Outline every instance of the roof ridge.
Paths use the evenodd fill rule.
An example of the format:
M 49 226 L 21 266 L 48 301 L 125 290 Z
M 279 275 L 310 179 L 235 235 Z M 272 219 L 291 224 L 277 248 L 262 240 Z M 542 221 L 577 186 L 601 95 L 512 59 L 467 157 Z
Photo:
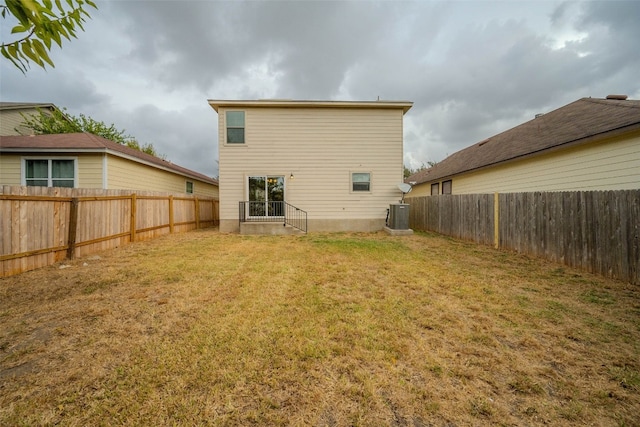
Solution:
M 636 108 L 640 108 L 640 100 L 626 99 L 627 100 L 612 99 L 596 98 L 592 98 L 589 97 L 580 99 L 585 101 L 604 105 L 608 105 L 616 107 Z

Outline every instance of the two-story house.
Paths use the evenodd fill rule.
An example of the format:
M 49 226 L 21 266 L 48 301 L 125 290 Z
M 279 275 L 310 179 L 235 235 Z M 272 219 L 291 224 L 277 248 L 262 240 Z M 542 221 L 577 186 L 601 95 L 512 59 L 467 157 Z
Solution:
M 291 207 L 306 212 L 308 231 L 374 231 L 383 229 L 389 204 L 397 202 L 403 194 L 397 189 L 403 178 L 403 115 L 413 106 L 411 101 L 364 101 L 224 100 L 208 100 L 211 107 L 218 113 L 219 133 L 219 150 L 220 232 L 260 232 L 275 233 L 283 230 L 281 221 Z M 273 221 L 280 222 L 280 230 L 275 226 L 270 229 L 242 228 L 251 224 Z

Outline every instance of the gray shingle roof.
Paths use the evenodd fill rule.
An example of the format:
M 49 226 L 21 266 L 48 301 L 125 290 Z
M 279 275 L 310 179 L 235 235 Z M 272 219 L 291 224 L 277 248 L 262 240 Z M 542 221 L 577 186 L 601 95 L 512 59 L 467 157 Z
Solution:
M 102 152 L 109 151 L 114 154 L 130 158 L 135 161 L 145 163 L 218 186 L 218 181 L 214 179 L 135 149 L 128 147 L 89 133 L 70 133 L 68 134 L 58 134 L 23 136 L 0 136 L 0 152 L 74 152 Z
M 450 177 L 454 175 L 564 147 L 580 144 L 631 130 L 640 129 L 640 100 L 633 100 L 584 98 L 540 116 L 513 128 L 484 140 L 451 155 L 431 168 L 420 171 L 407 179 L 408 182 L 422 183 Z

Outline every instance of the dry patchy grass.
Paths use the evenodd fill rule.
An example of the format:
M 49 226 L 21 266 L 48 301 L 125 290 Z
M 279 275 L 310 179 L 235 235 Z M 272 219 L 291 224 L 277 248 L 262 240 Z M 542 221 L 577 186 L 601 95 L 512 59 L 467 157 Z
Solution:
M 211 230 L 169 236 L 68 263 L 70 268 L 51 267 L 0 280 L 0 425 L 253 425 L 377 426 L 556 425 L 637 425 L 640 411 L 640 307 L 638 288 L 537 260 L 428 234 L 400 237 L 378 234 L 312 234 L 300 237 L 223 235 Z

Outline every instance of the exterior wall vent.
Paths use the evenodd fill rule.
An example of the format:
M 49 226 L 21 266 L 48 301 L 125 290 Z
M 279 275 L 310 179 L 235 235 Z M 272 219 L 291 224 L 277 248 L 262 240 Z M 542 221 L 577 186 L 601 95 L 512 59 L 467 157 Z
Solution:
M 535 118 L 538 118 L 544 115 L 544 113 L 537 113 L 536 115 L 535 113 Z
M 623 95 L 609 94 L 611 95 L 607 95 L 606 99 L 613 100 L 625 100 L 629 97 L 627 95 Z

